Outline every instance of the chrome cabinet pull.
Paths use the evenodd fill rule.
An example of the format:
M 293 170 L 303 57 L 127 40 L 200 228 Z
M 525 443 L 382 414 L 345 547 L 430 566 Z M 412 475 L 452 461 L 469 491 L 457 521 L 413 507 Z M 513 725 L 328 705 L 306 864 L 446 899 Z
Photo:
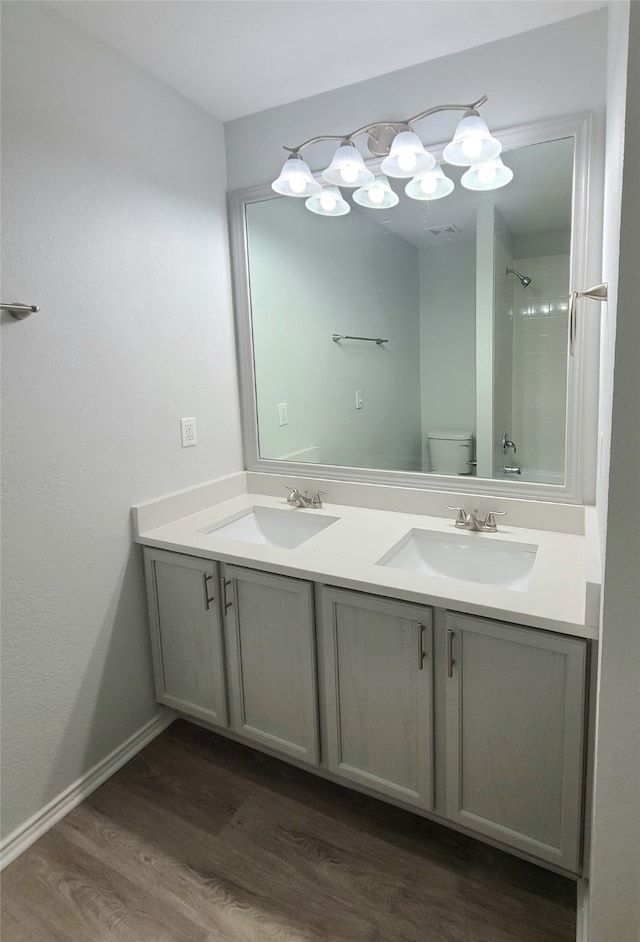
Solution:
M 203 584 L 205 605 L 205 609 L 209 612 L 211 604 L 215 601 L 215 597 L 209 597 L 208 581 L 214 577 L 203 572 Z
M 456 662 L 453 657 L 453 643 L 455 635 L 454 631 L 448 628 L 447 633 L 447 674 L 448 678 L 453 678 L 453 667 Z
M 418 670 L 423 670 L 424 657 L 426 656 L 423 647 L 423 636 L 425 628 L 425 625 L 421 623 L 417 623 L 417 648 Z
M 227 586 L 231 586 L 232 582 L 231 580 L 227 580 L 223 577 L 221 580 L 222 585 L 223 599 L 223 603 L 224 613 L 226 614 L 233 603 L 227 600 Z

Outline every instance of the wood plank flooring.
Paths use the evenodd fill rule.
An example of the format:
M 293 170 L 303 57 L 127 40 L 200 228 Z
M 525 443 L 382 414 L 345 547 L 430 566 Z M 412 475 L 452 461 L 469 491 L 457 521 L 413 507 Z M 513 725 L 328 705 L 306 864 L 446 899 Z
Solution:
M 575 940 L 575 886 L 572 882 L 410 814 L 322 780 L 179 720 L 4 871 L 2 882 L 2 942 L 566 942 Z

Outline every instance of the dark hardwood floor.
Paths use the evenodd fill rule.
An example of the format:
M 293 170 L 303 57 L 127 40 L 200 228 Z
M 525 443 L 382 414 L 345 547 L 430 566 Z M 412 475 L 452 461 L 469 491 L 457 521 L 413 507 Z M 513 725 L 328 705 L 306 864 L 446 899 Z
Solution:
M 292 942 L 572 942 L 575 938 L 575 886 L 572 882 L 410 814 L 322 780 L 179 720 L 4 871 L 2 882 L 2 942 Z

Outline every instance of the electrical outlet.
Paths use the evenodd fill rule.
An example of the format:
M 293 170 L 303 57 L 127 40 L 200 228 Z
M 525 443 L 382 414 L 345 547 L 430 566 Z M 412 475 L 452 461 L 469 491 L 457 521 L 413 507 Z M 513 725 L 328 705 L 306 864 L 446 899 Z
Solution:
M 186 447 L 195 446 L 197 442 L 196 419 L 194 417 L 180 418 L 181 438 L 181 443 L 183 448 Z
M 287 403 L 278 403 L 278 411 L 279 425 L 284 426 L 288 424 L 288 414 Z
M 358 390 L 355 393 L 355 407 L 357 411 L 363 408 L 363 400 L 362 391 Z

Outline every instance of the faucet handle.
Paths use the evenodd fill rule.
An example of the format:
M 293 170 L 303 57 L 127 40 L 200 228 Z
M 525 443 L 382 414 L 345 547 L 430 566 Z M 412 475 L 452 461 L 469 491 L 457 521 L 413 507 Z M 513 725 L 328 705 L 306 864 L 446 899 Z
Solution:
M 495 519 L 496 516 L 506 515 L 508 513 L 505 511 L 491 511 L 487 513 L 485 518 L 482 524 L 482 528 L 491 532 L 495 532 L 497 529 L 497 525 Z
M 450 505 L 446 505 L 448 509 L 452 510 L 457 511 L 458 517 L 457 515 L 456 523 L 463 523 L 465 520 L 467 515 L 465 510 L 461 507 L 452 506 Z

